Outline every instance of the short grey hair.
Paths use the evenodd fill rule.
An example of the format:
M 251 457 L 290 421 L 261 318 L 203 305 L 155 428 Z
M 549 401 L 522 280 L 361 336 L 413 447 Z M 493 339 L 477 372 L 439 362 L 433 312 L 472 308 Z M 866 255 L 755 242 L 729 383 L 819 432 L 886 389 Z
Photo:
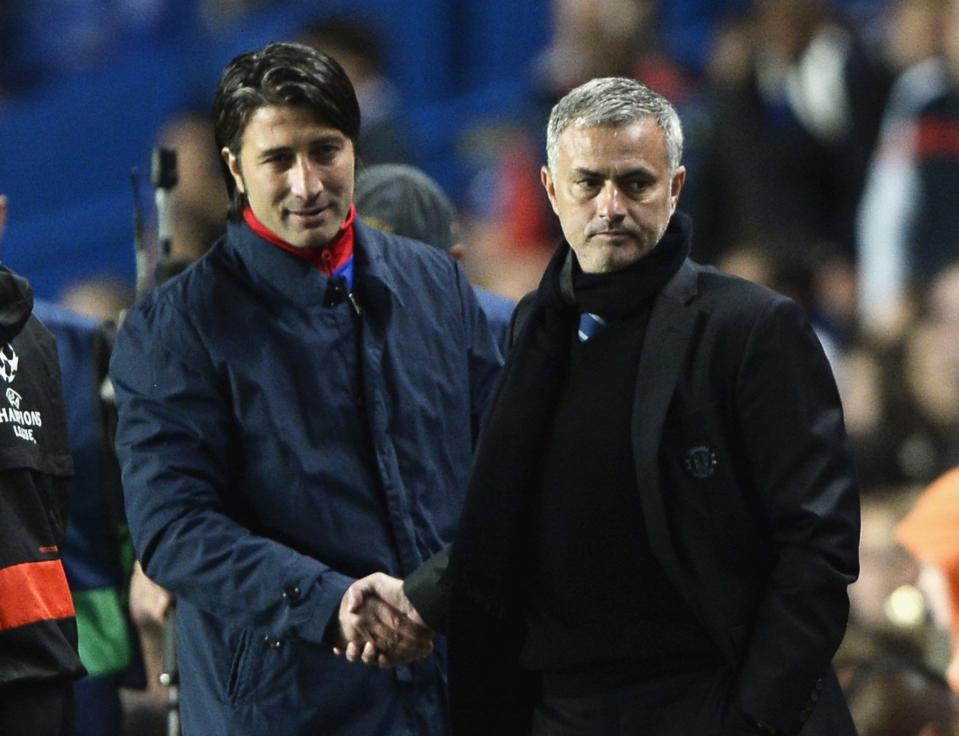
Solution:
M 620 77 L 594 78 L 575 88 L 564 96 L 552 109 L 547 128 L 547 162 L 550 172 L 554 174 L 558 153 L 558 139 L 568 127 L 617 127 L 631 124 L 646 118 L 652 118 L 664 133 L 668 165 L 671 174 L 679 167 L 682 158 L 683 134 L 679 115 L 671 103 L 662 95 L 636 80 Z

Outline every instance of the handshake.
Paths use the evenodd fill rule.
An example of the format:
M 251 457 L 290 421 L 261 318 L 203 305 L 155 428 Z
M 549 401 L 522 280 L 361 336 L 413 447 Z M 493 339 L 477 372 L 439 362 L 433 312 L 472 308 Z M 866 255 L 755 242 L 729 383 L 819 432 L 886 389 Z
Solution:
M 433 648 L 434 631 L 424 622 L 403 592 L 403 581 L 382 573 L 375 573 L 356 581 L 348 588 L 341 601 L 336 621 L 332 627 L 333 651 L 353 663 L 361 661 L 365 664 L 388 668 L 420 660 L 430 654 Z

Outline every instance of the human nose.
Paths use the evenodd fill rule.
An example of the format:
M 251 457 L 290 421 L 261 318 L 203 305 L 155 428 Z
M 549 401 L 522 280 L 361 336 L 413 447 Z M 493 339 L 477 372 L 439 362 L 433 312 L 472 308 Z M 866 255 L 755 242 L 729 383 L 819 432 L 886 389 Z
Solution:
M 597 212 L 598 216 L 609 221 L 619 221 L 625 218 L 626 213 L 623 200 L 622 193 L 614 181 L 607 181 L 600 192 L 597 203 Z
M 290 185 L 292 195 L 305 200 L 313 199 L 323 188 L 322 182 L 315 164 L 306 157 L 299 157 L 292 168 Z

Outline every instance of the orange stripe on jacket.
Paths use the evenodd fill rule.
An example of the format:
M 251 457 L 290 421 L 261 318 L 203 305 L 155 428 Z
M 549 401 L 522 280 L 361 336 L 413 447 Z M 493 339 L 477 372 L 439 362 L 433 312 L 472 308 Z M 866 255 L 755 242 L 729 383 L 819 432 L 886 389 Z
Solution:
M 18 564 L 0 570 L 0 631 L 14 628 L 41 621 L 65 618 L 76 614 L 62 563 L 59 559 Z

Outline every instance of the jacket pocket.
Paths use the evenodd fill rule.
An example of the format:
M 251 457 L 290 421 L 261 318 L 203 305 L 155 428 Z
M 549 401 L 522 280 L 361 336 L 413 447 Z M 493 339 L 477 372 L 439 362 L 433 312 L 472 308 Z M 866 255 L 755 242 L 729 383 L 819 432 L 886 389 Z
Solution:
M 253 635 L 250 630 L 242 630 L 231 663 L 226 686 L 226 695 L 228 700 L 234 703 L 241 699 L 244 693 L 249 668 L 248 663 L 252 655 L 250 646 Z
M 231 662 L 226 689 L 228 702 L 235 705 L 245 703 L 261 702 L 273 698 L 282 697 L 287 689 L 295 687 L 296 675 L 300 668 L 298 658 L 302 656 L 303 645 L 291 639 L 282 640 L 251 630 L 242 630 Z

